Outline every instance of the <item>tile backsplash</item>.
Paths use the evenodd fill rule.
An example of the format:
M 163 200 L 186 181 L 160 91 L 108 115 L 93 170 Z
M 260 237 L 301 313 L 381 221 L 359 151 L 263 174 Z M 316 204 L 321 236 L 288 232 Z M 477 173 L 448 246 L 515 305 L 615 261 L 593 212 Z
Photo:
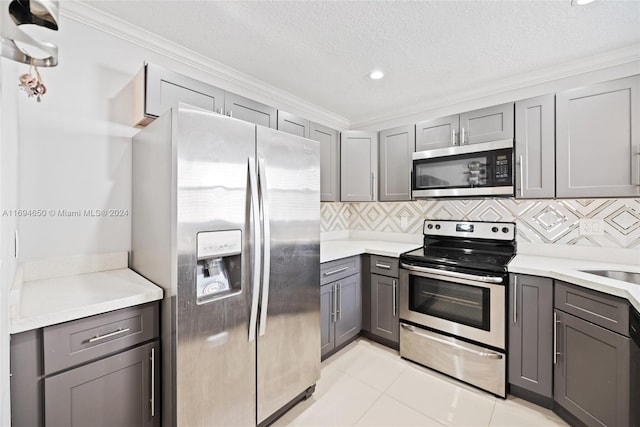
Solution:
M 421 234 L 423 219 L 439 219 L 517 222 L 517 240 L 534 243 L 548 243 L 609 248 L 623 248 L 640 249 L 640 199 L 517 200 L 513 199 L 476 199 L 472 200 L 422 200 L 407 202 L 321 203 L 321 232 L 349 230 Z M 580 219 L 601 219 L 603 223 L 603 235 L 580 235 Z

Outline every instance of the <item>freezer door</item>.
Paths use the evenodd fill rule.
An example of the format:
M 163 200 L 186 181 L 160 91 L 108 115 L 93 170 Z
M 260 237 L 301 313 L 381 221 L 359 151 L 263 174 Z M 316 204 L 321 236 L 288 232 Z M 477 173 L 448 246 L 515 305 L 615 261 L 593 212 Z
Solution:
M 254 425 L 256 421 L 256 386 L 255 369 L 256 341 L 249 338 L 249 318 L 251 309 L 253 226 L 249 185 L 249 167 L 255 167 L 255 141 L 255 126 L 251 124 L 181 104 L 173 128 L 176 186 L 175 202 L 176 216 L 177 295 L 175 365 L 175 420 L 163 420 L 166 425 L 191 426 L 207 426 Z
M 319 143 L 306 139 L 257 126 L 258 176 L 263 213 L 264 263 L 258 343 L 257 378 L 258 386 L 258 423 L 262 422 L 311 386 L 319 379 L 320 365 L 320 285 L 319 276 L 320 186 Z

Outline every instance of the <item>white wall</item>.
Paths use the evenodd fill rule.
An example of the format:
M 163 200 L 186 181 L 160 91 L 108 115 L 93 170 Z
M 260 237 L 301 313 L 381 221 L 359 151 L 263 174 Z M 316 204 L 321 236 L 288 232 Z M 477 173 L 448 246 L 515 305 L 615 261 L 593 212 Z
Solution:
M 14 89 L 17 85 L 17 64 L 5 59 L 0 59 L 0 425 L 7 427 L 10 423 L 9 362 L 9 325 L 8 294 L 15 273 L 16 263 L 14 256 L 14 232 L 17 227 L 17 217 L 2 215 L 4 209 L 13 209 L 17 208 L 18 182 L 18 155 L 17 132 L 17 94 Z

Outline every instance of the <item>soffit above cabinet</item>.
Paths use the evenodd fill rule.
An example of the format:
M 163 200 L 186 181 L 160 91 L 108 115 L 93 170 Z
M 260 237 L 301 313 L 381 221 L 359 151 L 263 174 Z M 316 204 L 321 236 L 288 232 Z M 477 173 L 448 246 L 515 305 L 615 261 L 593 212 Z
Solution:
M 555 78 L 640 59 L 640 1 L 598 1 L 582 7 L 572 7 L 570 1 L 537 1 L 533 0 L 484 2 L 470 1 L 442 2 L 339 2 L 155 1 L 101 1 L 89 1 L 87 8 L 96 8 L 276 88 L 296 96 L 345 118 L 352 124 L 410 114 L 440 102 L 453 103 L 541 82 L 541 75 Z M 385 71 L 385 78 L 376 82 L 367 76 L 375 67 Z

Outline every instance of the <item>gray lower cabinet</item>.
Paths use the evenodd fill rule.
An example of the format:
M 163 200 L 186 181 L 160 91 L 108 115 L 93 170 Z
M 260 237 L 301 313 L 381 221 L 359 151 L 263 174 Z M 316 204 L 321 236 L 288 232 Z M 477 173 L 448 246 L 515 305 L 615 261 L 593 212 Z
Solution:
M 225 102 L 225 91 L 200 81 L 153 64 L 146 64 L 134 78 L 133 85 L 134 96 L 133 103 L 133 125 L 138 126 L 145 126 L 165 112 L 177 102 L 181 102 L 211 111 L 222 112 Z
M 510 299 L 508 315 L 508 379 L 511 394 L 519 396 L 550 408 L 553 402 L 553 299 L 554 295 L 553 280 L 548 278 L 517 274 L 511 274 L 509 291 Z
M 323 358 L 354 338 L 360 333 L 362 325 L 362 296 L 360 268 L 360 257 L 350 257 L 321 264 L 321 354 Z
M 341 153 L 340 158 L 341 166 L 341 201 L 377 201 L 377 195 L 378 145 L 378 136 L 376 132 L 358 131 L 346 131 L 341 133 L 341 140 L 340 147 Z
M 554 312 L 555 321 L 554 330 L 555 347 L 554 386 L 554 410 L 567 418 L 572 423 L 577 420 L 588 426 L 628 426 L 632 418 L 631 410 L 637 407 L 637 402 L 630 403 L 631 390 L 630 377 L 631 372 L 629 326 L 629 305 L 625 299 L 587 289 L 560 281 L 555 281 Z
M 377 255 L 370 255 L 370 333 L 376 338 L 382 338 L 381 342 L 396 348 L 399 341 L 399 301 L 398 292 L 399 262 L 397 258 L 386 257 Z
M 326 202 L 335 202 L 340 201 L 340 146 L 339 131 L 311 122 L 309 126 L 310 131 L 309 138 L 316 141 L 320 142 L 320 162 L 321 174 L 320 183 L 321 201 Z
M 556 94 L 556 159 L 557 163 L 556 180 L 556 197 L 576 198 L 583 197 L 620 197 L 640 195 L 640 75 L 634 76 L 576 89 Z
M 158 342 L 153 342 L 44 379 L 44 414 L 47 427 L 85 426 L 100 427 L 110 427 L 114 426 L 129 427 L 151 426 L 158 425 L 156 413 L 158 406 L 154 399 L 159 398 L 159 381 L 157 375 L 160 366 Z
M 309 138 L 310 132 L 310 124 L 309 120 L 308 120 L 280 110 L 278 110 L 277 115 L 277 129 L 281 131 L 299 136 L 305 138 Z
M 277 129 L 277 111 L 275 108 L 241 96 L 226 91 L 225 96 L 225 114 L 231 117 L 266 127 Z
M 515 102 L 515 155 L 517 159 L 516 164 L 517 169 L 515 174 L 517 198 L 553 198 L 555 194 L 555 102 L 554 95 L 547 95 Z
M 407 125 L 379 132 L 379 191 L 378 201 L 407 201 L 411 200 L 412 155 L 415 145 L 415 126 Z
M 11 368 L 11 414 L 13 426 L 46 427 L 79 425 L 88 426 L 160 426 L 160 364 L 158 303 L 149 303 L 140 306 L 132 307 L 20 333 L 11 336 L 10 360 Z
M 459 129 L 459 115 L 454 115 L 420 122 L 415 125 L 415 135 L 416 133 L 415 148 L 415 152 L 423 151 L 457 145 L 457 140 Z
M 460 114 L 460 120 L 459 145 L 471 144 L 487 142 L 499 140 L 513 139 L 514 135 L 514 102 L 490 107 Z

